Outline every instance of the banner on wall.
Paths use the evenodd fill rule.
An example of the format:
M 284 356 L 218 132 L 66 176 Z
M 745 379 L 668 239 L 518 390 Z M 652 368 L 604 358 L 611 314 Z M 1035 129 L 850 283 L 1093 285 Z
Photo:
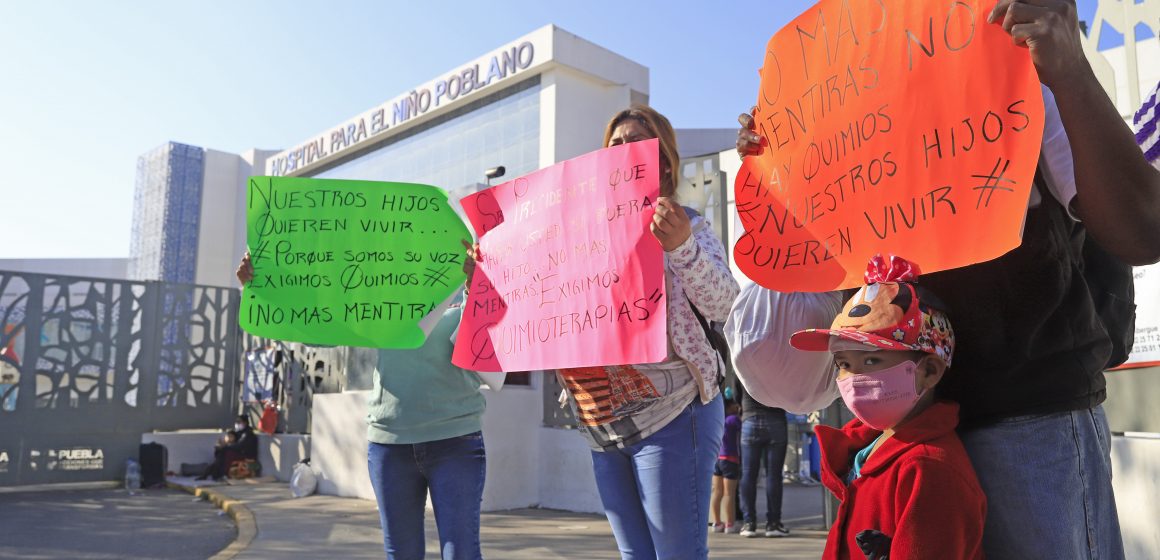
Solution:
M 247 242 L 256 276 L 245 288 L 240 313 L 241 327 L 256 336 L 321 345 L 341 345 L 386 348 L 417 348 L 426 338 L 418 323 L 463 286 L 463 241 L 472 237 L 440 188 L 419 184 L 281 177 L 251 177 L 247 192 Z
M 520 371 L 657 362 L 667 355 L 666 300 L 662 248 L 649 229 L 659 191 L 658 143 L 655 139 L 607 148 L 549 167 L 463 198 L 461 204 L 479 239 L 482 258 L 472 280 L 456 342 L 453 364 L 474 371 Z
M 1160 366 L 1160 264 L 1134 268 L 1134 280 L 1136 311 L 1135 333 L 1133 349 L 1126 362 L 1119 369 L 1155 366 Z
M 823 0 L 776 33 L 767 44 L 754 117 L 757 131 L 769 142 L 760 156 L 746 158 L 735 180 L 736 207 L 744 230 L 733 249 L 738 268 L 758 283 L 773 290 L 821 292 L 860 285 L 867 260 L 876 253 L 901 255 L 930 273 L 993 259 L 1018 246 L 1042 139 L 1044 109 L 1040 84 L 1027 49 L 1016 46 L 1000 26 L 985 21 L 994 1 L 910 2 Z

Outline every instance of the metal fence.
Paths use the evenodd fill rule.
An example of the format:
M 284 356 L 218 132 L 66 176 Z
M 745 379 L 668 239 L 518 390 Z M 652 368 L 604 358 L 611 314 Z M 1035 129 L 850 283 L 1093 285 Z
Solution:
M 316 394 L 341 392 L 347 388 L 370 389 L 370 374 L 374 366 L 373 356 L 377 354 L 372 350 L 343 347 L 319 347 L 258 337 L 243 333 L 244 368 L 242 372 L 243 382 L 240 399 L 246 412 L 253 419 L 259 418 L 268 402 L 278 410 L 278 433 L 310 433 L 313 396 Z M 368 381 L 366 387 L 357 386 L 361 380 L 348 378 L 348 370 L 351 375 L 361 371 Z M 352 361 L 357 362 L 359 367 L 348 368 Z
M 237 410 L 241 340 L 237 317 L 239 292 L 235 289 L 154 282 L 141 282 L 0 271 L 0 486 L 117 479 L 123 474 L 125 459 L 136 457 L 143 431 L 227 427 Z

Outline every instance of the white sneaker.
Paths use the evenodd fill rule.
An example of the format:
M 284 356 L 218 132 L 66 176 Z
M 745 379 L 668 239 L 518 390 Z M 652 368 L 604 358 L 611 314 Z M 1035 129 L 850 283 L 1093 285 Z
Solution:
M 714 524 L 712 530 L 713 533 L 725 533 L 726 527 L 724 523 L 719 522 Z
M 727 527 L 725 532 L 732 534 L 739 534 L 742 529 L 742 522 L 738 521 Z
M 755 524 L 751 523 L 746 523 L 740 532 L 740 536 L 748 538 L 751 538 L 760 536 L 756 529 Z
M 790 532 L 785 526 L 780 523 L 775 524 L 767 523 L 764 535 L 771 538 L 777 538 L 789 536 Z

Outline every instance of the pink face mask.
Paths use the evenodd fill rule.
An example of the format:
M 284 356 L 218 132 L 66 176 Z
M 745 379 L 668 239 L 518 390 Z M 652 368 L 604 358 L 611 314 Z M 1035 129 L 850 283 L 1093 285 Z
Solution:
M 915 373 L 918 363 L 911 361 L 905 361 L 893 367 L 868 374 L 857 374 L 838 380 L 837 384 L 844 403 L 862 422 L 877 430 L 884 430 L 895 425 L 909 413 L 922 395 L 915 391 Z

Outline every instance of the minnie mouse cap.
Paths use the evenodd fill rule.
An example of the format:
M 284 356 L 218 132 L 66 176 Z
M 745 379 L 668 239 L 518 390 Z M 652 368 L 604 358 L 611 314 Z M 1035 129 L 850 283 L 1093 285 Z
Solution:
M 839 339 L 860 343 L 869 349 L 924 352 L 938 355 L 950 366 L 954 349 L 954 334 L 949 320 L 934 296 L 917 285 L 917 278 L 921 273 L 918 266 L 900 257 L 891 255 L 889 262 L 878 253 L 870 261 L 864 276 L 866 284 L 847 302 L 829 329 L 809 329 L 796 332 L 790 338 L 791 345 L 797 349 L 809 351 L 829 351 L 831 341 Z

